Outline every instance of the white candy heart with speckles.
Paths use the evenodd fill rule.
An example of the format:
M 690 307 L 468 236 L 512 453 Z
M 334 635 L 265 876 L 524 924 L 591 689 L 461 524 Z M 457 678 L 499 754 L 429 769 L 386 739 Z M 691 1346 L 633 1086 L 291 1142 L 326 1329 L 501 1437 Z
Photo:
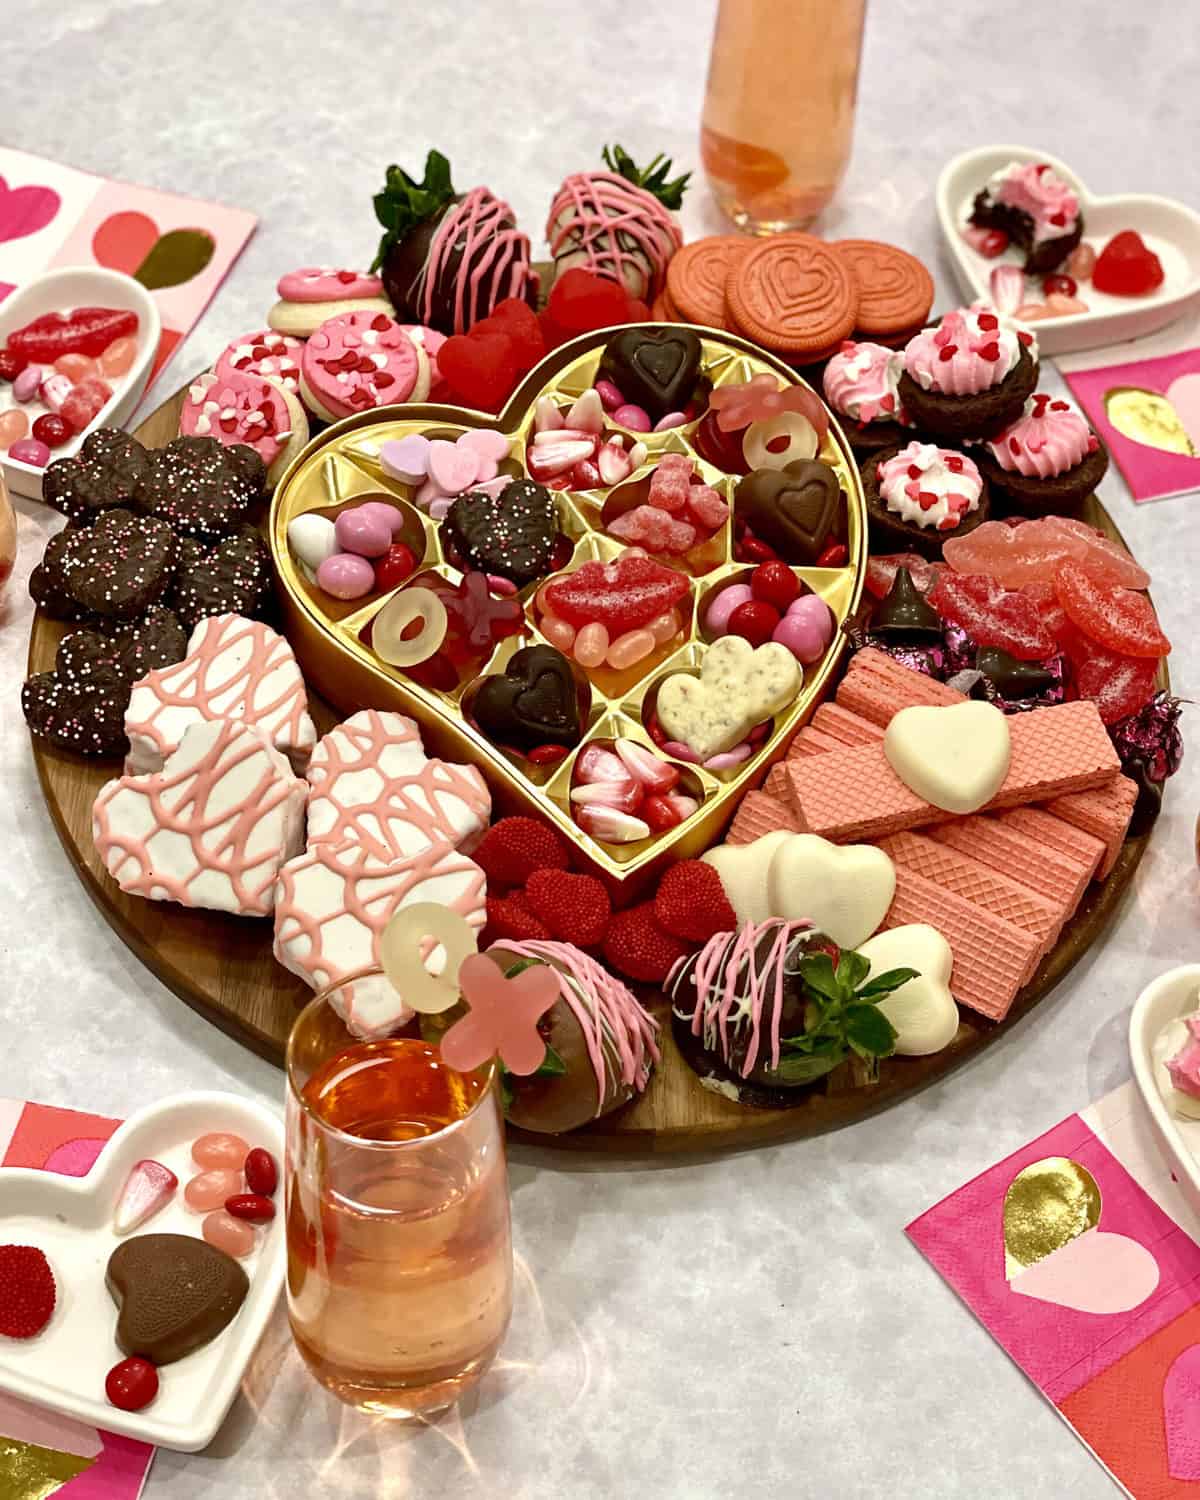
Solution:
M 773 852 L 767 879 L 768 915 L 794 920 L 808 919 L 842 947 L 857 947 L 877 930 L 890 907 L 895 890 L 895 870 L 891 860 L 882 850 L 869 845 L 838 846 L 812 834 L 787 834 Z
M 768 833 L 747 845 L 716 845 L 701 856 L 702 861 L 716 868 L 727 897 L 740 923 L 761 922 L 771 915 L 767 892 L 769 872 L 774 854 L 783 841 L 791 837 L 785 829 Z
M 939 1052 L 953 1040 L 959 1025 L 959 1013 L 949 987 L 953 960 L 951 948 L 942 934 L 928 924 L 910 924 L 888 930 L 859 945 L 858 951 L 871 965 L 868 979 L 898 968 L 913 968 L 919 975 L 879 1001 L 879 1008 L 897 1031 L 896 1053 L 906 1056 L 921 1056 Z
M 975 812 L 989 803 L 1002 787 L 1010 765 L 1011 739 L 1006 716 L 997 708 L 985 702 L 969 701 L 948 706 L 914 706 L 899 710 L 891 720 L 884 737 L 884 753 L 895 774 L 916 794 L 937 808 L 961 815 Z
M 756 648 L 743 638 L 731 635 L 722 637 L 707 648 L 698 678 L 682 671 L 668 677 L 661 683 L 657 701 L 658 720 L 670 739 L 686 743 L 703 761 L 740 743 L 755 725 L 775 715 L 794 700 L 803 682 L 795 657 L 782 644 L 768 643 Z

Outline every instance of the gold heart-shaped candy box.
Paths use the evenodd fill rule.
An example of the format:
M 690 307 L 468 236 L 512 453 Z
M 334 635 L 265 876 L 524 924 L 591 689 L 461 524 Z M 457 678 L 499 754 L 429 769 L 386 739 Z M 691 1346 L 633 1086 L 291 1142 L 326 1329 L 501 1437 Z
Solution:
M 400 506 L 406 519 L 398 535 L 420 560 L 404 588 L 433 573 L 456 584 L 462 575 L 447 559 L 438 525 L 412 503 L 413 488 L 386 476 L 379 461 L 380 445 L 411 433 L 452 439 L 471 427 L 496 428 L 512 439 L 511 455 L 500 468 L 520 477 L 537 401 L 544 394 L 564 409 L 594 383 L 602 350 L 619 328 L 582 336 L 548 354 L 520 385 L 498 417 L 441 404 L 399 405 L 357 414 L 327 428 L 299 455 L 277 486 L 270 517 L 270 542 L 281 584 L 287 634 L 309 684 L 345 714 L 367 707 L 407 713 L 420 724 L 429 753 L 480 767 L 490 783 L 498 811 L 545 816 L 580 849 L 597 872 L 617 882 L 651 876 L 666 860 L 697 855 L 717 840 L 747 790 L 758 784 L 819 701 L 844 642 L 839 629 L 822 659 L 804 669 L 802 692 L 776 719 L 750 759 L 722 773 L 679 762 L 682 789 L 700 800 L 700 809 L 682 824 L 632 844 L 603 843 L 585 833 L 572 819 L 569 799 L 575 763 L 584 745 L 626 737 L 654 749 L 642 714 L 653 706 L 660 681 L 674 671 L 697 672 L 708 645 L 701 623 L 708 601 L 720 586 L 746 579 L 753 567 L 734 560 L 732 516 L 711 540 L 682 559 L 659 557 L 691 577 L 691 590 L 678 608 L 687 621 L 682 635 L 623 672 L 603 667 L 588 673 L 573 663 L 577 678 L 589 678 L 581 744 L 556 765 L 539 767 L 488 740 L 467 717 L 476 677 L 451 691 L 429 690 L 376 656 L 363 634 L 395 590 L 344 604 L 315 587 L 288 548 L 287 525 L 306 511 L 330 516 L 372 497 Z M 663 453 L 684 453 L 695 459 L 701 475 L 731 503 L 737 480 L 700 459 L 693 445 L 697 422 L 641 437 L 649 448 L 646 464 L 609 490 L 559 491 L 561 527 L 574 546 L 561 572 L 570 572 L 589 560 L 611 561 L 628 546 L 602 529 L 614 514 L 644 499 L 650 473 Z M 857 467 L 836 421 L 832 421 L 818 456 L 836 470 L 846 506 L 837 528 L 849 551 L 845 567 L 796 567 L 797 577 L 829 603 L 839 625 L 854 611 L 862 590 L 866 556 L 865 509 Z M 788 384 L 803 384 L 789 367 L 736 335 L 696 327 L 702 344 L 701 389 L 741 382 L 766 371 Z M 545 579 L 523 589 L 526 633 L 500 642 L 478 675 L 501 672 L 517 648 L 541 642 L 533 600 Z M 626 432 L 606 417 L 609 433 Z

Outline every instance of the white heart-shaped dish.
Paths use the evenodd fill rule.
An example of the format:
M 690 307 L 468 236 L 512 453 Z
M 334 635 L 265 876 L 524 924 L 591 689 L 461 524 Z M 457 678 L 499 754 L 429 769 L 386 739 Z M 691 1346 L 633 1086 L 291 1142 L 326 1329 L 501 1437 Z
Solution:
M 132 1234 L 181 1233 L 199 1236 L 203 1216 L 186 1208 L 182 1188 L 199 1170 L 190 1159 L 191 1141 L 208 1131 L 230 1131 L 270 1150 L 282 1169 L 284 1145 L 283 1123 L 271 1110 L 249 1099 L 222 1092 L 190 1092 L 160 1101 L 134 1114 L 112 1135 L 86 1177 L 75 1178 L 38 1170 L 0 1168 L 1 1236 L 5 1242 L 36 1245 L 45 1252 L 54 1272 L 59 1297 L 47 1330 L 29 1341 L 0 1340 L 0 1390 L 113 1432 L 181 1451 L 196 1451 L 210 1443 L 237 1393 L 243 1374 L 272 1314 L 283 1283 L 285 1266 L 282 1187 L 277 1197 L 278 1215 L 259 1232 L 259 1248 L 241 1263 L 250 1279 L 250 1291 L 231 1325 L 217 1338 L 181 1361 L 162 1367 L 158 1397 L 140 1412 L 124 1412 L 108 1403 L 103 1387 L 107 1371 L 123 1356 L 114 1339 L 118 1311 L 104 1283 L 108 1258 L 121 1239 L 112 1231 L 112 1213 L 132 1165 L 143 1158 L 154 1158 L 174 1171 L 181 1185 L 172 1202 Z
M 1200 1120 L 1177 1117 L 1160 1093 L 1154 1043 L 1168 1024 L 1197 1009 L 1197 996 L 1200 991 L 1200 964 L 1189 964 L 1170 970 L 1151 982 L 1138 997 L 1130 1017 L 1129 1038 L 1133 1071 L 1161 1150 L 1175 1170 L 1182 1189 L 1191 1206 L 1200 1214 Z
M 960 231 L 975 196 L 993 173 L 1013 161 L 1044 161 L 1077 191 L 1084 220 L 1084 241 L 1098 251 L 1121 229 L 1135 229 L 1163 264 L 1164 283 L 1152 293 L 1141 297 L 1120 297 L 1097 291 L 1089 281 L 1080 286 L 1079 294 L 1089 305 L 1089 312 L 1042 319 L 1033 324 L 1042 354 L 1055 355 L 1090 349 L 1146 335 L 1174 321 L 1200 297 L 1200 213 L 1174 200 L 1148 193 L 1095 197 L 1067 165 L 1045 152 L 1022 146 L 997 145 L 978 148 L 956 156 L 941 170 L 936 189 L 937 216 L 955 273 L 966 300 L 988 299 L 991 268 L 1005 261 L 1019 264 L 1023 257 L 1015 249 L 994 260 L 980 255 L 963 238 Z M 1030 282 L 1030 300 L 1044 301 L 1040 286 Z

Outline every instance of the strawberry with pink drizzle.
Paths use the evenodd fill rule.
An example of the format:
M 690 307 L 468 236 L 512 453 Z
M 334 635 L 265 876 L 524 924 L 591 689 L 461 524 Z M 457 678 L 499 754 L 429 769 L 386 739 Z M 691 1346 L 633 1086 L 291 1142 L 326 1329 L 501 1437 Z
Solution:
M 975 198 L 968 221 L 977 228 L 1001 230 L 1013 244 L 1026 252 L 1024 271 L 1034 276 L 1054 271 L 1080 243 L 1084 226 L 1077 192 L 1048 163 L 1012 161 L 994 173 Z
M 914 424 L 937 436 L 962 441 L 992 436 L 1016 418 L 1036 383 L 1038 369 L 1032 333 L 983 304 L 948 312 L 937 326 L 923 330 L 906 344 L 897 396 Z
M 882 554 L 914 551 L 931 558 L 939 558 L 945 537 L 966 535 L 989 518 L 988 489 L 975 462 L 965 453 L 914 440 L 902 449 L 882 452 L 869 458 L 863 466 L 863 481 L 873 550 Z
M 301 339 L 267 329 L 245 335 L 231 342 L 217 359 L 213 369 L 218 376 L 233 373 L 268 379 L 296 397 L 299 392 L 300 360 L 303 344 Z
M 380 406 L 427 399 L 430 387 L 430 363 L 424 348 L 416 344 L 396 321 L 385 314 L 361 311 L 345 313 L 324 322 L 304 345 L 301 366 L 301 396 L 307 406 L 324 421 L 332 421 Z
M 1103 478 L 1108 464 L 1107 450 L 1081 415 L 1069 402 L 1040 392 L 1028 399 L 1019 418 L 981 448 L 980 465 L 993 489 L 1003 494 L 1012 509 L 1027 516 L 1069 513 L 1078 509 Z
M 845 341 L 825 366 L 823 385 L 826 400 L 843 421 L 848 439 L 857 451 L 868 452 L 893 445 L 897 440 L 899 428 L 911 425 L 898 396 L 898 386 L 903 367 L 903 356 L 900 352 L 875 343 Z
M 309 336 L 328 318 L 355 311 L 392 313 L 392 306 L 385 296 L 381 279 L 369 273 L 326 267 L 306 267 L 282 275 L 277 286 L 278 300 L 268 314 L 267 321 L 273 331 L 302 338 Z
M 262 377 L 227 370 L 202 374 L 191 384 L 180 412 L 180 435 L 187 437 L 211 437 L 226 446 L 245 445 L 255 449 L 266 467 L 268 484 L 273 485 L 309 439 L 309 423 L 299 400 L 280 385 Z

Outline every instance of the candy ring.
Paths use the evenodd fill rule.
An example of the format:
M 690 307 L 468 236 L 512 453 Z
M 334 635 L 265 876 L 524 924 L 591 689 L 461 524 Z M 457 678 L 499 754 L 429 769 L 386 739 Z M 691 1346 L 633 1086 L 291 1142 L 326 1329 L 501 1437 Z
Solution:
M 430 363 L 424 348 L 416 346 L 396 321 L 386 314 L 356 311 L 329 318 L 308 338 L 301 355 L 300 393 L 306 405 L 324 420 L 332 421 L 380 406 L 426 399 L 430 386 Z
M 385 662 L 398 667 L 409 667 L 427 660 L 440 649 L 448 630 L 448 618 L 445 605 L 437 594 L 427 588 L 415 587 L 404 590 L 388 602 L 375 618 L 371 637 L 373 650 Z M 423 620 L 422 628 L 416 636 L 406 639 L 403 632 L 417 619 Z
M 180 432 L 185 436 L 211 437 L 226 445 L 243 444 L 254 448 L 266 465 L 269 483 L 274 483 L 309 439 L 308 420 L 298 400 L 281 386 L 263 378 L 228 370 L 225 374 L 206 372 L 190 385 L 180 416 Z
M 798 412 L 785 411 L 768 420 L 753 422 L 747 429 L 742 440 L 743 455 L 751 470 L 764 469 L 783 470 L 790 462 L 814 459 L 820 446 L 818 436 L 811 422 Z M 780 451 L 773 451 L 768 445 L 780 436 L 788 439 L 786 446 Z
M 459 999 L 458 972 L 464 960 L 477 952 L 477 933 L 460 915 L 449 908 L 431 901 L 403 906 L 394 913 L 381 934 L 379 948 L 381 967 L 407 1007 L 422 1014 L 439 1014 L 451 1008 Z M 436 974 L 431 974 L 426 964 L 440 951 L 443 958 Z
M 214 372 L 221 377 L 234 373 L 268 379 L 296 397 L 299 391 L 300 361 L 303 345 L 299 339 L 268 329 L 246 335 L 229 343 L 214 365 Z

